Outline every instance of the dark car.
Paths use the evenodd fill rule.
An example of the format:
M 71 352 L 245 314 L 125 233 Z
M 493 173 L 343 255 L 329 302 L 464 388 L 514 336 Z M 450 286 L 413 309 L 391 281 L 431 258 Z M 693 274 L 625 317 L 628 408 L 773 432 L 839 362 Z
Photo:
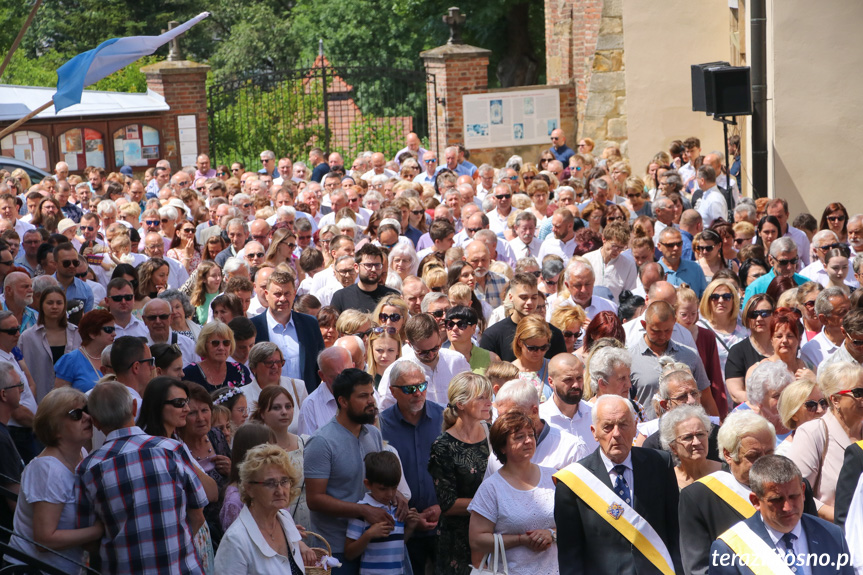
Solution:
M 43 178 L 53 175 L 33 165 L 15 158 L 4 156 L 0 156 L 0 169 L 4 169 L 10 172 L 20 168 L 24 170 L 28 175 L 33 183 L 39 183 Z

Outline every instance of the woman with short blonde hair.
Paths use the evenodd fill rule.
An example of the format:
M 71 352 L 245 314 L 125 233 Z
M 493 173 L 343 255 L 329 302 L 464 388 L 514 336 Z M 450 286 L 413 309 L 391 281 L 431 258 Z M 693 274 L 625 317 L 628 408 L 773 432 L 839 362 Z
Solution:
M 551 398 L 551 388 L 548 381 L 548 368 L 549 360 L 545 355 L 551 344 L 552 333 L 543 316 L 529 315 L 521 319 L 518 323 L 511 347 L 517 359 L 513 363 L 520 371 L 519 377 L 532 382 L 539 394 L 541 403 Z
M 251 373 L 246 366 L 235 361 L 229 361 L 236 347 L 233 331 L 223 322 L 215 320 L 206 324 L 202 329 L 196 342 L 195 351 L 201 358 L 200 362 L 191 363 L 184 368 L 184 380 L 200 384 L 209 393 L 225 386 L 236 387 L 247 385 L 252 381 Z
M 566 345 L 567 352 L 574 353 L 577 342 L 581 337 L 582 330 L 586 317 L 584 310 L 579 305 L 570 306 L 556 307 L 552 314 L 550 324 L 560 329 L 563 334 Z

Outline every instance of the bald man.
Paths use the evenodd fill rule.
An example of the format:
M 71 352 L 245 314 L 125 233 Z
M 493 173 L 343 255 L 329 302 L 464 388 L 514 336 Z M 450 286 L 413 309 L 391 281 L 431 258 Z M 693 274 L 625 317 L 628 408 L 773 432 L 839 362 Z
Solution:
M 594 451 L 598 445 L 591 431 L 591 407 L 586 401 L 582 401 L 584 389 L 584 363 L 576 356 L 570 353 L 559 353 L 551 359 L 548 366 L 548 381 L 553 390 L 552 400 L 544 402 L 539 408 L 539 417 L 553 427 L 581 439 L 585 444 L 588 452 Z
M 428 151 L 422 147 L 419 137 L 415 133 L 411 132 L 406 136 L 406 146 L 395 154 L 395 161 L 400 165 L 399 157 L 406 152 L 410 152 L 416 156 L 417 160 L 421 162 Z
M 665 280 L 653 282 L 647 291 L 647 296 L 645 302 L 646 308 L 651 303 L 655 301 L 663 301 L 674 307 L 677 302 L 677 295 L 675 286 Z M 644 335 L 644 329 L 643 322 L 645 318 L 645 313 L 641 313 L 643 314 L 624 324 L 624 328 L 627 342 L 635 341 Z M 678 343 L 697 350 L 695 341 L 690 331 L 682 325 L 675 323 L 671 339 Z
M 393 178 L 397 177 L 397 174 L 391 170 L 386 169 L 386 158 L 383 153 L 378 152 L 371 155 L 371 164 L 372 168 L 361 176 L 362 179 L 370 182 L 373 177 L 377 175 L 385 175 L 389 178 Z
M 569 160 L 575 153 L 571 148 L 566 145 L 566 138 L 563 131 L 559 128 L 553 130 L 550 137 L 552 146 L 551 145 L 550 151 L 557 161 L 561 162 L 562 166 L 566 166 L 569 164 Z

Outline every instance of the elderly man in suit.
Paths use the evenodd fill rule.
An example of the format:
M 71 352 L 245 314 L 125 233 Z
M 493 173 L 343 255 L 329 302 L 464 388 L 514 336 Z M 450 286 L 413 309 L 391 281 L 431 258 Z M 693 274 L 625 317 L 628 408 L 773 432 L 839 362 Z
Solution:
M 592 431 L 600 447 L 592 454 L 555 474 L 556 486 L 555 505 L 560 573 L 564 575 L 588 574 L 595 575 L 682 573 L 679 548 L 678 509 L 678 490 L 672 461 L 668 453 L 631 446 L 636 433 L 636 417 L 631 402 L 616 395 L 606 395 L 598 398 L 592 412 Z
M 325 347 L 316 318 L 312 316 L 292 311 L 293 302 L 296 296 L 295 279 L 291 273 L 284 271 L 276 271 L 271 274 L 267 281 L 265 291 L 269 309 L 251 319 L 257 331 L 255 343 L 269 341 L 277 344 L 282 351 L 285 361 L 282 371 L 283 376 L 304 380 L 309 393 L 313 392 L 321 381 L 317 371 L 317 356 Z
M 711 545 L 709 575 L 739 575 L 764 572 L 773 575 L 797 574 L 804 575 L 822 575 L 831 574 L 854 575 L 854 570 L 850 563 L 850 551 L 840 528 L 824 520 L 804 513 L 805 487 L 800 471 L 790 459 L 775 455 L 766 455 L 757 460 L 750 469 L 749 482 L 752 492 L 749 498 L 756 511 L 751 517 L 737 523 L 725 532 Z

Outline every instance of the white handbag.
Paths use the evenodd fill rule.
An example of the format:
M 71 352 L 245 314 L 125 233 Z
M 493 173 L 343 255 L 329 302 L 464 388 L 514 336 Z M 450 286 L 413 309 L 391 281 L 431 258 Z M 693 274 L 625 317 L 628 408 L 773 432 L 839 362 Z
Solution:
M 508 566 L 506 558 L 505 549 L 502 534 L 494 534 L 495 547 L 494 552 L 486 555 L 481 562 L 479 567 L 472 567 L 470 575 L 509 575 Z M 501 568 L 499 571 L 499 564 L 501 564 Z M 492 563 L 492 554 L 493 556 L 493 566 Z

